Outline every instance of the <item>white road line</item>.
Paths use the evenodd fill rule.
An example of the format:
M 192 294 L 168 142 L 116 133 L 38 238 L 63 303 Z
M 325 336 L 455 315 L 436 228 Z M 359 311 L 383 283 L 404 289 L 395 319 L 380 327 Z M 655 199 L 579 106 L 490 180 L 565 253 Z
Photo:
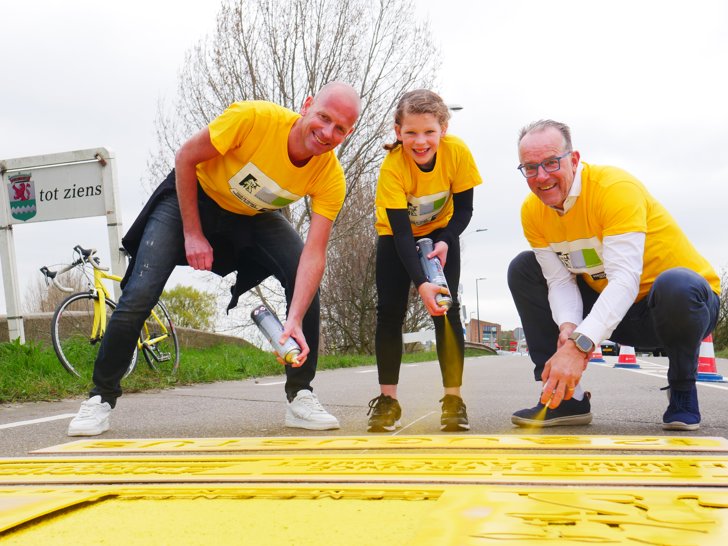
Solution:
M 67 414 L 62 414 L 41 418 L 23 421 L 14 422 L 0 425 L 0 429 L 6 429 L 18 427 L 27 425 L 36 424 L 75 417 L 77 413 L 69 413 Z
M 370 373 L 374 373 L 378 371 L 376 368 L 375 369 L 361 370 L 356 371 L 353 373 L 365 374 Z
M 278 385 L 285 384 L 285 381 L 277 381 L 279 382 L 260 383 L 256 383 L 256 385 L 261 386 L 273 386 Z
M 697 381 L 696 384 L 701 386 L 708 387 L 716 388 L 722 390 L 728 390 L 728 384 L 724 383 L 720 384 L 721 383 L 711 382 Z
M 432 412 L 427 413 L 419 418 L 411 422 L 392 434 L 392 436 L 393 436 L 405 431 L 408 428 L 412 426 L 418 422 L 436 413 L 435 411 L 430 411 Z
M 658 363 L 638 359 L 638 362 L 646 364 L 647 366 L 640 368 L 613 368 L 618 370 L 641 374 L 658 378 L 665 379 L 669 366 Z M 716 382 L 696 381 L 696 385 L 701 386 L 715 388 L 721 390 L 728 390 L 728 382 Z

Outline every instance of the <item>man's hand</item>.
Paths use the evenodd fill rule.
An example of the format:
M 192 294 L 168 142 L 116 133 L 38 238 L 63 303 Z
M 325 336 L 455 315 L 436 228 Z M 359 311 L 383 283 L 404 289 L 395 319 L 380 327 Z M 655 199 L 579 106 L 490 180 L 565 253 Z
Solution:
M 306 240 L 296 273 L 294 293 L 288 311 L 287 318 L 280 341 L 284 342 L 289 337 L 293 337 L 298 343 L 302 351 L 293 367 L 299 367 L 305 362 L 310 350 L 302 330 L 302 321 L 319 287 L 323 275 L 326 259 L 326 249 L 333 222 L 320 214 L 313 213 Z M 280 358 L 279 362 L 283 363 Z
M 289 319 L 285 322 L 283 331 L 278 341 L 282 345 L 291 337 L 296 341 L 301 348 L 301 352 L 290 365 L 295 368 L 302 366 L 306 360 L 309 353 L 310 349 L 307 343 L 300 323 Z M 275 352 L 278 362 L 283 365 L 290 364 L 283 360 L 282 356 Z
M 201 231 L 195 234 L 190 234 L 186 233 L 184 238 L 186 258 L 189 265 L 196 270 L 200 270 L 211 271 L 213 260 L 213 249 Z
M 187 262 L 193 269 L 211 271 L 213 258 L 212 248 L 203 233 L 197 200 L 198 196 L 196 170 L 196 165 L 212 158 L 220 155 L 210 140 L 209 128 L 205 127 L 184 143 L 177 152 L 175 156 L 175 173 L 177 194 L 183 226 L 185 251 Z
M 546 362 L 542 377 L 544 385 L 541 397 L 541 403 L 548 404 L 551 409 L 558 407 L 563 400 L 569 400 L 585 369 L 590 356 L 577 349 L 573 341 L 569 340 L 568 336 L 574 331 L 577 325 L 568 326 L 564 324 L 560 332 L 557 352 Z
M 559 349 L 566 344 L 569 339 L 569 337 L 576 329 L 577 325 L 569 322 L 565 322 L 560 326 L 559 330 L 559 334 L 557 344 L 557 349 Z

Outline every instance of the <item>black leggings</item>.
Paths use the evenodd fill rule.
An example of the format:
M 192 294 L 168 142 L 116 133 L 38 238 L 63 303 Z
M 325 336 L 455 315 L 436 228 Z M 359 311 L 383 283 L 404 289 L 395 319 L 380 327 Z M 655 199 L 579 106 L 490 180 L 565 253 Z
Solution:
M 396 251 L 393 236 L 380 236 L 378 240 L 376 260 L 376 283 L 378 296 L 375 346 L 379 381 L 380 385 L 398 385 L 402 353 L 402 329 L 407 310 L 408 295 L 412 282 Z M 444 316 L 432 317 L 435 327 L 437 350 L 444 387 L 460 387 L 462 383 L 464 356 L 464 338 L 457 296 L 460 274 L 460 255 L 459 242 L 456 238 L 456 243 L 449 246 L 446 264 L 444 271 L 451 293 L 453 304 L 447 313 L 447 322 Z M 446 334 L 446 324 L 452 331 L 447 334 L 450 339 L 449 343 Z

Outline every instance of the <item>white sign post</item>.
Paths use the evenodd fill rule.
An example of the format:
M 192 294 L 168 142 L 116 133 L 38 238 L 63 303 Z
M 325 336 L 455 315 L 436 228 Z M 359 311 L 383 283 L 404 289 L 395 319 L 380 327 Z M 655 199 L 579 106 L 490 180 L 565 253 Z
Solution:
M 25 342 L 22 318 L 13 235 L 13 225 L 27 223 L 106 215 L 107 223 L 112 273 L 122 276 L 127 265 L 121 249 L 122 224 L 117 215 L 118 192 L 116 182 L 115 156 L 106 147 L 83 150 L 29 157 L 0 160 L 0 171 L 3 186 L 0 192 L 0 253 L 7 309 L 9 340 L 19 339 L 21 343 Z M 115 295 L 118 300 L 120 288 L 114 285 Z

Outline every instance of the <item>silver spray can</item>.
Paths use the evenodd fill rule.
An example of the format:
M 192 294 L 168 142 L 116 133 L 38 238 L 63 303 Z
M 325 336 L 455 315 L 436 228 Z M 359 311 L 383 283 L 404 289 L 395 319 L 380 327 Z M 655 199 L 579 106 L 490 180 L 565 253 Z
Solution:
M 293 337 L 289 337 L 284 344 L 278 343 L 283 331 L 283 326 L 273 311 L 269 309 L 266 305 L 262 304 L 251 310 L 251 318 L 255 324 L 266 338 L 281 358 L 288 364 L 297 363 L 297 358 L 301 351 L 300 347 Z
M 421 266 L 429 282 L 449 290 L 443 269 L 440 260 L 436 257 L 429 259 L 427 257 L 434 249 L 433 241 L 429 238 L 421 238 L 416 242 L 416 246 L 420 261 Z M 436 295 L 435 300 L 438 305 L 449 310 L 453 303 L 452 296 L 440 293 Z

